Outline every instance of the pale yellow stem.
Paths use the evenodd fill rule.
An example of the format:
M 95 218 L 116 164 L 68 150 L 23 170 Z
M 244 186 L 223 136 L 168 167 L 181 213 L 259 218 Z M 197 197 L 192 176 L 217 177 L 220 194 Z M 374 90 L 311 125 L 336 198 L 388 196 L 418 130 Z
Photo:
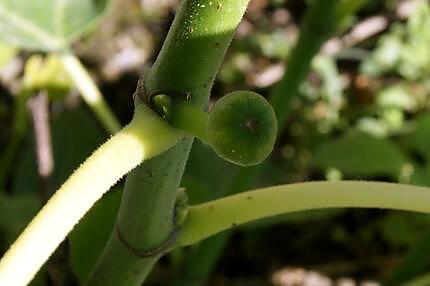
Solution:
M 354 207 L 359 208 L 380 208 L 430 213 L 430 188 L 399 184 L 378 182 L 354 181 L 341 181 L 339 182 L 310 182 L 276 186 L 261 189 L 237 194 L 210 202 L 194 206 L 189 209 L 189 213 L 178 240 L 178 246 L 185 246 L 190 245 L 224 230 L 255 220 L 286 213 L 313 209 Z
M 171 127 L 142 103 L 136 109 L 135 115 L 131 123 L 105 143 L 88 158 L 71 176 L 52 197 L 22 233 L 0 261 L 0 285 L 15 286 L 25 285 L 30 282 L 39 269 L 74 226 L 100 197 L 123 176 L 143 161 L 159 154 L 172 147 L 182 137 L 183 133 Z
M 65 68 L 84 100 L 93 111 L 99 119 L 102 125 L 112 134 L 114 134 L 120 130 L 121 126 L 104 99 L 100 91 L 87 71 L 77 57 L 70 52 L 59 55 Z

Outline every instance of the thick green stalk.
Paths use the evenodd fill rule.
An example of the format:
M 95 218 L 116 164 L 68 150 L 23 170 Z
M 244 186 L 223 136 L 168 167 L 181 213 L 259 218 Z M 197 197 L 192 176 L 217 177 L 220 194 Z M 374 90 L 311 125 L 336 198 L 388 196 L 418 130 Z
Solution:
M 130 174 L 127 179 L 116 224 L 116 229 L 114 229 L 97 265 L 86 284 L 91 286 L 102 285 L 141 285 L 145 278 L 159 258 L 161 254 L 152 257 L 144 258 L 139 257 L 132 251 L 119 239 L 117 231 L 119 230 L 126 241 L 134 248 L 144 250 L 151 249 L 163 243 L 173 230 L 173 210 L 176 196 L 172 196 L 179 184 L 184 167 L 191 143 L 191 139 L 187 138 L 166 153 L 143 164 Z
M 244 13 L 249 0 L 187 0 L 182 3 L 156 62 L 147 76 L 144 87 L 148 96 L 161 93 L 184 98 L 201 107 L 207 106 L 208 94 L 225 53 L 226 49 L 229 45 L 234 32 Z
M 173 213 L 176 193 L 193 139 L 187 138 L 168 152 L 140 166 L 128 177 L 117 221 L 117 226 L 128 246 L 113 232 L 87 285 L 119 285 L 141 285 L 152 267 L 162 254 L 157 254 L 147 258 L 140 258 L 129 248 L 145 251 L 158 246 L 167 240 L 174 229 Z M 153 95 L 162 94 L 190 101 L 203 109 L 206 105 L 213 82 L 227 48 L 248 4 L 248 0 L 185 0 L 181 4 L 163 47 L 153 67 L 136 93 L 137 97 L 148 101 Z
M 338 19 L 336 19 L 336 0 L 316 0 L 309 9 L 306 14 L 303 22 L 301 26 L 299 39 L 290 56 L 287 65 L 287 69 L 285 74 L 281 80 L 275 85 L 271 92 L 269 97 L 277 115 L 279 126 L 284 126 L 289 114 L 291 101 L 296 95 L 300 85 L 306 77 L 310 69 L 312 60 L 319 51 L 322 45 L 336 30 L 336 24 Z M 279 128 L 280 133 L 283 130 Z
M 311 182 L 277 186 L 241 193 L 206 203 L 190 207 L 187 220 L 183 226 L 181 234 L 178 240 L 178 246 L 187 246 L 220 232 L 254 220 L 286 213 L 306 210 L 326 208 L 354 207 L 359 208 L 380 208 L 430 213 L 430 188 L 390 183 L 358 181 L 342 181 L 338 182 Z

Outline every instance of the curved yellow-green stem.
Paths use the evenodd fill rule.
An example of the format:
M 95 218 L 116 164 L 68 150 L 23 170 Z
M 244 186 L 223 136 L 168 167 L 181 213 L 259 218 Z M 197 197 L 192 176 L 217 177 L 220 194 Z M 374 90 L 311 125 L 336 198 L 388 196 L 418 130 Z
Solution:
M 309 182 L 277 186 L 241 193 L 210 202 L 191 207 L 177 244 L 181 246 L 191 245 L 210 236 L 235 226 L 259 219 L 284 213 L 314 209 L 350 207 L 363 208 L 380 208 L 430 213 L 430 188 L 390 183 L 358 181 L 341 181 L 339 182 Z
M 83 99 L 95 114 L 103 126 L 109 133 L 114 134 L 120 130 L 121 126 L 119 122 L 104 99 L 103 96 L 91 77 L 88 72 L 76 56 L 71 52 L 65 52 L 59 55 L 65 69 L 73 81 L 80 93 Z
M 16 286 L 25 285 L 30 282 L 39 269 L 80 219 L 103 194 L 123 176 L 143 161 L 159 154 L 174 146 L 183 135 L 183 133 L 171 127 L 144 104 L 140 104 L 136 108 L 135 114 L 130 124 L 100 147 L 83 163 L 50 199 L 6 253 L 0 261 L 0 285 L 11 285 Z

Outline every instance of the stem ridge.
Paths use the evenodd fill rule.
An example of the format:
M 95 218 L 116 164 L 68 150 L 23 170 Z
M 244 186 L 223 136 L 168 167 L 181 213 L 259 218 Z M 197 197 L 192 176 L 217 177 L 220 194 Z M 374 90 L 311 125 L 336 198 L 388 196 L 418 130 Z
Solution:
M 159 257 L 159 256 L 163 255 L 171 250 L 176 242 L 180 229 L 179 227 L 175 227 L 171 233 L 168 238 L 159 245 L 147 250 L 140 250 L 134 247 L 127 241 L 122 233 L 118 224 L 116 224 L 115 229 L 115 233 L 119 241 L 135 256 L 141 258 Z

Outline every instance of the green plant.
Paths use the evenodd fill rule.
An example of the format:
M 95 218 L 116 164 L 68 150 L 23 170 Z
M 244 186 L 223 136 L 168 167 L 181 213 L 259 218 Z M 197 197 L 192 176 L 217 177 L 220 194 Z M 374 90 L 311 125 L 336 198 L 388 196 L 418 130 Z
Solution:
M 208 119 L 203 111 L 207 105 L 210 90 L 217 71 L 234 32 L 247 6 L 248 1 L 227 0 L 223 1 L 189 0 L 183 2 L 156 63 L 138 87 L 135 98 L 135 111 L 133 119 L 128 125 L 98 149 L 66 182 L 49 201 L 0 261 L 0 285 L 22 285 L 28 283 L 71 229 L 102 195 L 124 175 L 129 172 L 116 224 L 108 243 L 87 283 L 89 285 L 140 285 L 159 258 L 173 248 L 190 245 L 211 235 L 249 221 L 288 212 L 310 209 L 334 207 L 374 207 L 429 212 L 430 191 L 426 188 L 405 185 L 358 181 L 336 182 L 315 182 L 280 186 L 246 192 L 191 207 L 184 207 L 182 193 L 177 192 L 190 147 L 195 134 L 216 146 L 215 141 L 226 136 L 217 134 L 212 140 L 213 126 L 227 119 L 241 123 L 244 114 L 242 102 L 233 108 L 228 97 L 220 100 L 221 107 L 231 109 L 218 111 Z M 271 151 L 276 131 L 273 112 L 264 108 L 264 116 L 269 122 L 265 125 L 268 139 L 262 154 L 248 160 L 232 157 L 230 145 L 238 143 L 234 140 L 227 148 L 216 151 L 222 156 L 243 165 L 257 163 Z M 302 80 L 312 58 L 318 49 L 320 43 L 307 52 L 298 77 L 286 81 L 293 81 L 295 86 Z M 314 5 L 329 9 L 327 21 L 334 15 L 335 1 L 317 1 Z M 254 123 L 245 122 L 245 131 L 253 133 Z M 260 97 L 255 96 L 259 108 L 268 103 Z M 238 94 L 248 99 L 249 93 L 243 91 Z M 328 37 L 324 29 L 320 42 Z M 276 105 L 278 110 L 282 110 L 283 101 Z M 247 153 L 238 152 L 238 156 L 249 157 Z M 200 126 L 190 119 L 203 121 Z M 274 102 L 280 100 L 281 96 L 276 94 Z M 19 267 L 20 275 L 15 274 Z

